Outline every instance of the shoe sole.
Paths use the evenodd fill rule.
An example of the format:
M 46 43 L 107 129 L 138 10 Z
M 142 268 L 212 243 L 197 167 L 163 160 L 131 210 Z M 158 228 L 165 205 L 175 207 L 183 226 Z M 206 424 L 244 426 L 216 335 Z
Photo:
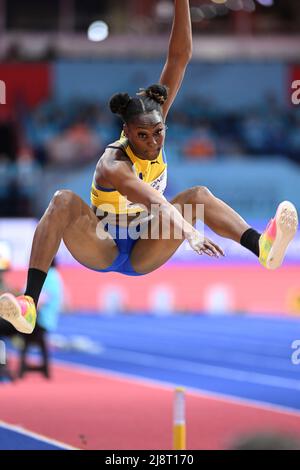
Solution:
M 27 322 L 23 316 L 21 310 L 20 306 L 12 294 L 3 294 L 0 298 L 0 317 L 12 324 L 19 332 L 29 334 L 33 332 L 34 326 Z
M 297 231 L 298 225 L 298 218 L 297 211 L 294 205 L 288 201 L 283 201 L 278 207 L 275 218 L 276 220 L 276 235 L 275 240 L 271 249 L 266 263 L 266 268 L 274 270 L 281 266 L 283 260 L 285 255 L 286 250 L 289 244 L 294 237 Z

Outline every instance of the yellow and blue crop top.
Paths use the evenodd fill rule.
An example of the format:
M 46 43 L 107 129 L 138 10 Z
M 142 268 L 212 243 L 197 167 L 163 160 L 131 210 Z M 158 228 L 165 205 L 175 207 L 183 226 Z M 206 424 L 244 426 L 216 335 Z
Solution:
M 167 164 L 164 149 L 161 150 L 156 160 L 154 161 L 144 160 L 135 155 L 129 145 L 127 138 L 123 134 L 112 148 L 120 148 L 128 157 L 131 160 L 136 176 L 152 186 L 156 190 L 163 194 L 165 190 L 167 182 Z M 136 214 L 142 212 L 143 210 L 138 204 L 132 203 L 124 196 L 116 190 L 112 188 L 107 188 L 97 185 L 93 179 L 91 191 L 91 202 L 94 207 L 99 208 L 100 206 L 103 211 L 116 213 L 117 214 Z

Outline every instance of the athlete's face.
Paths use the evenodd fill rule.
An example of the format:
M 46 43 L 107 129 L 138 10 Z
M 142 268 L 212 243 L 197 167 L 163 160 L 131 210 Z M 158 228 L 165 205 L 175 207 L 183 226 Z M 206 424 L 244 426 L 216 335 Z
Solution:
M 152 112 L 138 116 L 134 121 L 124 125 L 124 131 L 126 136 L 133 151 L 141 158 L 147 160 L 155 160 L 158 156 L 162 148 L 164 143 L 166 127 L 162 119 L 161 114 L 157 111 L 152 111 Z

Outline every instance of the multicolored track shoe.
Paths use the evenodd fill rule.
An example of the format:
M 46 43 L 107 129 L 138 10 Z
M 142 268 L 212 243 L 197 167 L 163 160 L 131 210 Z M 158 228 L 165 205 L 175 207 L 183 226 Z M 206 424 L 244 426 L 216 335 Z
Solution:
M 281 266 L 283 260 L 288 246 L 291 241 L 294 237 L 297 231 L 298 223 L 298 215 L 295 207 L 290 201 L 285 201 L 278 205 L 275 218 L 270 221 L 266 229 L 261 236 L 259 242 L 259 260 L 262 265 L 268 269 L 274 270 Z
M 36 321 L 36 308 L 33 300 L 30 296 L 26 296 L 22 295 L 17 297 L 9 293 L 6 293 L 0 296 L 0 317 L 4 319 L 10 323 L 20 332 L 30 334 L 34 329 Z

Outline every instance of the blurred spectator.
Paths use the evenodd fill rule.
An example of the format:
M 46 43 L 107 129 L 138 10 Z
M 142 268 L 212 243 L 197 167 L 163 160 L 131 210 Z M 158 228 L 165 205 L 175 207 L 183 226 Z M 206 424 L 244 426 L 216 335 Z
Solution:
M 194 129 L 193 134 L 187 141 L 183 149 L 184 155 L 190 159 L 210 159 L 216 156 L 216 150 L 215 146 L 216 138 L 214 134 L 210 128 L 208 123 L 204 123 L 201 125 L 199 125 Z
M 63 307 L 64 297 L 64 291 L 63 282 L 56 265 L 56 259 L 54 258 L 48 273 L 39 302 L 37 321 L 39 327 L 50 333 L 56 331 L 58 324 L 59 316 Z
M 42 109 L 38 109 L 32 116 L 26 116 L 24 123 L 25 131 L 26 129 L 27 140 L 32 146 L 35 150 L 35 154 L 36 158 L 42 165 L 48 162 L 48 158 L 46 148 L 47 143 L 57 135 L 59 131 L 58 122 L 58 115 L 55 120 L 51 120 L 51 116 L 45 114 Z
M 289 155 L 291 159 L 298 163 L 300 163 L 300 116 L 296 116 L 291 123 L 289 135 L 288 133 L 288 149 Z
M 101 143 L 99 138 L 96 133 L 83 122 L 78 122 L 74 124 L 62 134 L 54 139 L 49 141 L 47 146 L 50 162 L 57 163 L 61 165 L 67 165 L 86 164 L 96 158 L 101 149 Z
M 32 339 L 37 338 L 42 334 L 43 335 L 54 332 L 57 328 L 60 313 L 63 307 L 64 289 L 62 279 L 56 267 L 56 261 L 54 259 L 49 270 L 48 275 L 43 288 L 38 307 L 37 324 L 31 336 Z M 0 319 L 0 339 L 9 338 L 14 338 L 14 343 L 20 346 L 20 344 L 28 335 L 19 334 L 12 325 L 4 320 Z M 12 289 L 4 283 L 3 275 L 3 271 L 0 270 L 0 294 L 7 291 L 12 292 Z M 3 366 L 0 370 L 0 377 L 2 370 L 2 375 L 9 376 L 7 367 Z M 14 292 L 14 294 L 19 295 L 18 293 Z
M 5 272 L 9 270 L 11 265 L 11 253 L 9 245 L 5 241 L 1 241 L 0 244 L 0 295 L 8 291 L 12 292 L 14 295 L 18 295 L 19 293 L 15 291 L 12 287 L 5 282 Z M 12 380 L 13 378 L 10 372 L 7 361 L 3 364 L 0 363 L 0 382 L 4 381 L 4 382 Z M 0 339 L 7 335 L 1 335 L 1 327 L 4 326 L 3 334 L 6 332 L 6 325 L 10 325 L 0 318 Z
M 183 107 L 177 107 L 170 115 L 168 122 L 168 140 L 171 146 L 177 145 L 183 157 L 194 158 L 209 158 L 245 156 L 256 156 L 265 155 L 288 156 L 298 161 L 298 146 L 299 122 L 296 109 L 286 109 L 279 106 L 274 97 L 268 95 L 258 108 L 235 112 L 217 109 L 208 98 L 187 97 Z M 27 115 L 22 122 L 27 143 L 33 150 L 35 160 L 43 165 L 64 166 L 84 165 L 97 157 L 106 144 L 114 140 L 120 131 L 119 125 L 115 125 L 114 117 L 106 112 L 106 103 L 95 103 L 74 100 L 67 103 L 45 102 L 31 114 Z
M 168 118 L 168 140 L 170 148 L 175 149 L 176 159 L 181 158 L 196 159 L 258 157 L 263 156 L 289 158 L 300 163 L 300 116 L 297 108 L 286 108 L 279 104 L 275 96 L 270 92 L 256 108 L 231 111 L 218 109 L 210 97 L 188 96 L 183 105 L 174 109 Z M 68 102 L 47 101 L 43 103 L 32 112 L 23 113 L 20 120 L 22 139 L 23 143 L 19 152 L 15 147 L 17 141 L 11 138 L 13 126 L 9 132 L 4 129 L 7 124 L 2 129 L 6 136 L 2 143 L 3 155 L 0 151 L 0 175 L 4 184 L 0 190 L 0 201 L 12 191 L 8 189 L 15 174 L 15 169 L 9 165 L 13 161 L 17 161 L 19 174 L 26 175 L 26 197 L 34 201 L 34 187 L 29 181 L 38 180 L 36 174 L 39 166 L 66 167 L 82 166 L 96 160 L 106 144 L 116 139 L 121 130 L 114 117 L 107 112 L 107 104 L 74 99 Z M 23 197 L 19 193 L 18 177 L 17 182 L 12 182 L 18 198 Z M 3 207 L 13 206 L 11 200 L 5 202 L 0 212 L 3 216 Z M 26 211 L 23 207 L 20 215 L 30 214 L 29 203 Z M 14 199 L 14 207 L 21 206 L 20 201 L 17 205 Z
M 29 146 L 23 146 L 17 151 L 14 157 L 14 162 L 10 161 L 6 157 L 0 158 L 0 175 L 2 183 L 0 189 L 0 217 L 33 217 L 33 212 L 32 203 L 38 190 L 37 184 L 38 178 L 38 168 L 33 151 Z
M 15 161 L 17 156 L 17 135 L 16 126 L 9 112 L 7 111 L 5 106 L 0 106 L 0 161 L 7 160 L 11 162 Z
M 231 446 L 229 450 L 272 450 L 270 451 L 279 450 L 300 450 L 300 440 L 295 438 L 294 436 L 288 435 L 282 433 L 268 432 L 261 432 L 248 435 L 238 438 L 235 443 Z
M 267 124 L 265 120 L 258 113 L 252 113 L 245 116 L 241 123 L 241 135 L 246 147 L 246 152 L 252 154 L 263 154 L 268 152 L 267 145 Z

